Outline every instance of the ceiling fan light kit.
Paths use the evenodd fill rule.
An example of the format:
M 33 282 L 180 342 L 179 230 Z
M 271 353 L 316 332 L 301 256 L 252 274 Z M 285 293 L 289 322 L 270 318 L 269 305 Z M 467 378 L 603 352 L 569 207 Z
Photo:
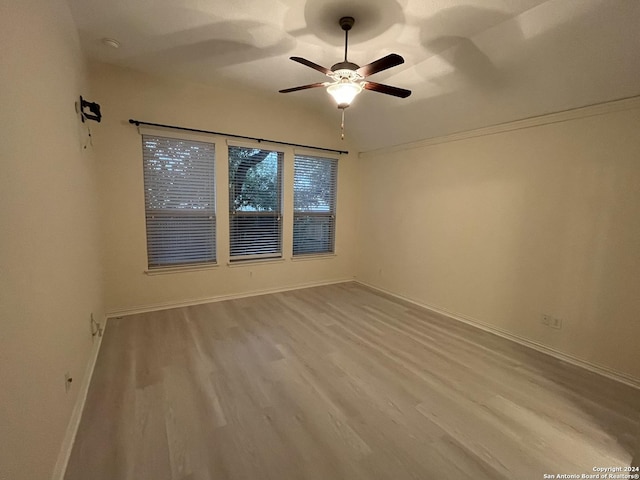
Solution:
M 390 54 L 362 67 L 347 60 L 348 40 L 348 34 L 355 22 L 354 17 L 342 17 L 339 21 L 339 25 L 345 33 L 344 61 L 334 64 L 331 69 L 321 66 L 301 57 L 289 57 L 293 60 L 323 73 L 334 81 L 328 82 L 321 82 L 280 90 L 280 93 L 286 93 L 318 87 L 327 87 L 327 91 L 335 100 L 338 108 L 342 110 L 341 136 L 344 140 L 344 110 L 349 107 L 356 96 L 364 89 L 402 98 L 406 98 L 411 94 L 410 90 L 394 87 L 365 80 L 366 77 L 387 69 L 404 63 L 404 59 L 398 54 Z
M 338 108 L 344 109 L 348 107 L 356 96 L 361 92 L 363 88 L 361 84 L 347 80 L 342 80 L 337 83 L 332 84 L 327 87 L 327 92 L 333 97 L 337 104 Z

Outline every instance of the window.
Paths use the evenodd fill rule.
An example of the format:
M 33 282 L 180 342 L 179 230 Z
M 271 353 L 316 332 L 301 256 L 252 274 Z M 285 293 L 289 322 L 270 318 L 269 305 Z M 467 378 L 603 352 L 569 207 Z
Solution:
M 252 148 L 229 146 L 229 153 L 230 261 L 281 257 L 282 247 L 281 208 L 282 172 L 283 152 Z
M 214 170 L 215 144 L 149 135 L 142 135 L 148 263 L 149 268 L 200 263 L 212 263 L 216 261 L 215 234 L 216 225 L 215 214 L 215 191 Z
M 337 160 L 298 155 L 296 155 L 294 166 L 294 206 L 293 251 L 294 256 L 298 255 L 324 253 L 333 253 L 335 240 L 335 214 L 337 171 Z

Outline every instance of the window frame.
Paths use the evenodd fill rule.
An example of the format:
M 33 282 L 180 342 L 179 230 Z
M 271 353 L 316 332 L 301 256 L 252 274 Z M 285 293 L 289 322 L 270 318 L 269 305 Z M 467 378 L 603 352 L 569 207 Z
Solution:
M 337 202 L 338 180 L 338 159 L 300 152 L 294 154 L 293 195 L 293 221 L 292 244 L 292 259 L 299 259 L 307 257 L 335 255 L 336 247 L 336 218 Z M 296 208 L 296 175 L 298 162 L 299 160 L 303 162 L 310 163 L 310 161 L 326 162 L 330 164 L 331 193 L 331 197 L 329 201 L 329 211 L 325 212 L 311 209 L 305 210 L 300 210 Z M 329 248 L 309 251 L 307 245 L 307 250 L 303 251 L 296 247 L 302 243 L 304 247 L 304 242 L 296 241 L 297 225 L 297 221 L 304 219 L 315 219 L 321 219 L 325 218 L 329 220 L 329 236 L 327 240 L 319 240 L 319 242 L 327 244 Z M 322 224 L 317 225 L 322 228 Z
M 283 258 L 283 224 L 285 152 L 276 148 L 260 145 L 253 145 L 233 142 L 228 144 L 227 152 L 228 156 L 228 188 L 229 214 L 228 218 L 229 246 L 229 265 L 237 265 L 245 262 L 268 261 L 275 261 Z M 234 207 L 234 202 L 236 194 L 235 188 L 232 184 L 232 149 L 241 149 L 268 152 L 264 159 L 257 164 L 247 168 L 247 171 L 257 166 L 271 154 L 276 153 L 276 175 L 275 184 L 276 188 L 277 210 L 272 211 L 266 210 L 239 210 Z M 234 249 L 242 249 L 241 245 L 234 245 L 234 241 L 238 240 L 239 234 L 234 228 L 238 229 L 238 225 L 233 224 L 242 218 L 256 220 L 260 218 L 274 218 L 276 239 L 274 251 L 261 253 L 248 253 L 242 254 L 234 253 Z M 253 226 L 247 228 L 245 235 L 250 236 L 259 230 Z
M 164 271 L 176 271 L 217 266 L 218 262 L 217 242 L 218 228 L 216 188 L 217 177 L 216 160 L 216 142 L 182 136 L 151 131 L 152 132 L 141 132 L 142 157 L 145 219 L 145 241 L 148 273 L 160 273 Z M 200 170 L 205 161 L 211 163 L 206 168 L 209 172 L 196 180 L 209 184 L 206 189 L 201 189 L 200 193 L 205 192 L 210 208 L 194 209 L 166 208 L 168 209 L 150 208 L 149 194 L 150 188 L 160 188 L 159 185 L 152 186 L 148 167 L 149 155 L 146 142 L 154 140 L 163 141 L 169 145 L 183 143 L 188 145 L 205 144 L 209 150 L 208 155 L 204 155 L 195 169 Z M 154 228 L 149 221 L 165 218 L 167 222 L 175 221 L 180 218 L 177 223 L 189 218 L 210 221 L 209 226 L 189 229 L 179 228 L 174 230 L 183 235 L 187 233 L 202 235 L 202 229 L 210 229 L 210 233 L 205 234 L 209 237 L 210 242 L 193 243 L 205 251 L 208 247 L 209 255 L 192 261 L 184 260 L 188 256 L 182 243 L 176 250 L 179 254 L 172 254 L 183 257 L 183 261 L 153 261 L 160 253 L 154 254 L 151 245 L 153 241 Z M 192 184 L 188 192 L 177 192 L 165 195 L 172 200 L 176 200 L 194 193 L 199 187 Z M 155 226 L 156 235 L 160 238 L 159 242 L 171 243 L 180 241 L 171 239 L 171 228 L 168 229 L 166 236 L 162 239 L 162 228 Z M 190 199 L 196 203 L 203 200 L 196 196 Z

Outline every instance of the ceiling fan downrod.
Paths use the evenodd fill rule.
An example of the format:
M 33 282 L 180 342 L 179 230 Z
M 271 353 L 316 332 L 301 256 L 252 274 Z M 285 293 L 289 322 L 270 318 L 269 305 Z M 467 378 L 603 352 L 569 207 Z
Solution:
M 344 63 L 348 62 L 347 58 L 348 44 L 348 33 L 351 29 L 355 23 L 355 19 L 352 17 L 346 16 L 348 17 L 341 17 L 339 21 L 341 27 L 345 33 L 345 40 L 344 59 Z

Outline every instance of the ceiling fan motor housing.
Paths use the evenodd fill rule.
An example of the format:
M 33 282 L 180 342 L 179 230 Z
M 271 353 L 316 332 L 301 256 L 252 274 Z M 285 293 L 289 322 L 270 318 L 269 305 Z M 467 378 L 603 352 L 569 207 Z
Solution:
M 348 61 L 345 61 L 334 64 L 331 68 L 332 71 L 335 72 L 339 70 L 352 70 L 354 71 L 361 67 L 356 64 Z

